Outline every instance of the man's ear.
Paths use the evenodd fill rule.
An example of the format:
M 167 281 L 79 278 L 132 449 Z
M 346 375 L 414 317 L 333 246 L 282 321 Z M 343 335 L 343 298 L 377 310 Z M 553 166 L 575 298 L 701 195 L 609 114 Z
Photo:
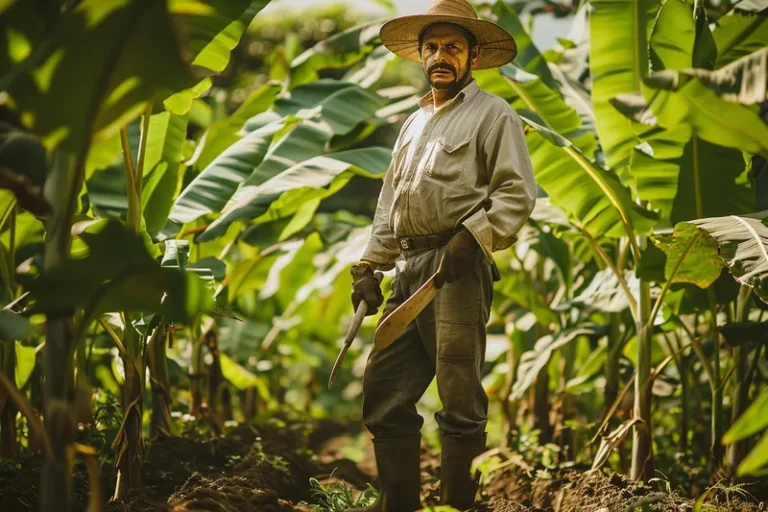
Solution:
M 472 48 L 471 53 L 471 58 L 470 60 L 471 68 L 474 69 L 476 65 L 480 54 L 481 48 L 478 44 Z

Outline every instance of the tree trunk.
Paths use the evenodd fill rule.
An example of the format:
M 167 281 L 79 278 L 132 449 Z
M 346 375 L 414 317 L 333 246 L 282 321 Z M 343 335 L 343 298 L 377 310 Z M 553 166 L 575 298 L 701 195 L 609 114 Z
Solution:
M 575 448 L 573 430 L 567 426 L 567 420 L 574 415 L 574 397 L 568 393 L 562 392 L 559 397 L 561 404 L 559 417 L 556 422 L 556 435 L 558 444 L 562 449 L 568 460 L 573 460 L 575 455 L 574 450 Z M 565 390 L 568 382 L 573 377 L 573 369 L 576 352 L 576 339 L 560 349 L 559 365 L 560 375 L 558 386 L 560 390 Z
M 172 422 L 170 413 L 171 401 L 166 349 L 168 335 L 167 324 L 161 322 L 152 334 L 147 347 L 148 355 L 148 366 L 152 395 L 152 408 L 150 422 L 150 437 L 154 438 L 160 435 L 172 436 Z
M 234 415 L 232 403 L 232 394 L 229 386 L 223 386 L 221 390 L 221 402 L 222 402 L 220 415 L 222 423 L 225 423 L 234 419 Z
M 73 311 L 51 311 L 46 314 L 46 343 L 43 350 L 44 364 L 45 428 L 51 444 L 52 457 L 43 461 L 41 469 L 40 512 L 70 512 L 72 505 L 71 467 L 70 447 L 75 441 L 76 428 L 70 414 L 72 392 L 74 384 L 74 338 L 72 320 Z M 77 155 L 55 150 L 52 154 L 50 171 L 44 187 L 44 194 L 54 212 L 48 217 L 44 247 L 44 272 L 49 272 L 69 258 L 71 242 L 71 226 L 77 200 L 82 187 L 85 163 L 85 153 Z
M 647 385 L 651 368 L 651 351 L 653 340 L 652 321 L 649 317 L 651 308 L 649 283 L 641 279 L 640 284 L 639 317 L 637 324 L 637 374 L 635 382 L 635 391 L 634 416 L 639 422 L 635 425 L 633 435 L 633 446 L 631 472 L 631 478 L 637 480 L 647 480 L 653 477 L 652 426 L 651 409 L 652 399 L 651 386 Z
M 536 379 L 535 386 L 533 412 L 533 428 L 540 430 L 539 442 L 543 444 L 551 442 L 552 438 L 552 430 L 549 417 L 549 404 L 548 400 L 549 396 L 549 364 L 546 364 L 539 372 Z
M 244 421 L 247 423 L 251 421 L 258 412 L 258 390 L 254 387 L 250 387 L 241 393 L 241 398 Z
M 689 424 L 689 406 L 690 400 L 688 368 L 688 358 L 681 354 L 680 361 L 681 395 L 681 411 L 680 432 L 679 449 L 683 454 L 687 454 L 689 446 L 688 443 L 688 434 L 690 429 Z
M 605 365 L 605 375 L 604 406 L 606 414 L 618 396 L 620 384 L 619 363 L 621 352 L 619 349 L 621 342 L 621 321 L 620 314 L 616 313 L 609 313 L 610 329 L 607 340 L 608 341 Z
M 18 455 L 18 444 L 16 423 L 17 409 L 13 400 L 6 400 L 4 405 L 0 411 L 0 458 L 16 458 Z M 15 343 L 0 344 L 0 357 L 2 360 L 2 371 L 7 376 L 9 381 L 15 384 L 15 368 L 16 364 L 15 353 Z
M 749 390 L 751 382 L 748 370 L 748 360 L 749 351 L 743 346 L 736 346 L 733 351 L 734 369 L 731 402 L 732 400 L 731 425 L 745 412 L 750 403 L 749 398 Z M 747 440 L 741 440 L 731 444 L 728 448 L 727 455 L 727 467 L 735 471 L 745 456 L 748 450 Z M 746 321 L 751 295 L 751 288 L 742 284 L 736 304 L 736 323 Z
M 515 352 L 515 343 L 512 341 L 506 355 L 506 360 L 508 367 L 503 388 L 500 393 L 501 404 L 501 408 L 504 419 L 503 434 L 501 445 L 506 448 L 512 446 L 514 428 L 516 424 L 516 407 L 510 400 L 517 370 L 517 366 L 518 358 Z
M 130 490 L 141 489 L 142 485 L 143 445 L 142 421 L 143 415 L 143 400 L 142 396 L 144 377 L 137 365 L 142 363 L 141 351 L 142 347 L 140 335 L 131 325 L 130 316 L 126 314 L 126 319 L 124 333 L 124 344 L 128 354 L 122 356 L 123 360 L 125 379 L 122 392 L 122 404 L 124 416 L 121 434 L 116 440 L 117 452 L 116 466 L 118 471 L 115 491 L 113 499 L 118 500 L 124 498 Z
M 190 390 L 189 413 L 194 416 L 200 416 L 203 402 L 202 380 L 204 375 L 203 368 L 203 364 L 202 341 L 197 341 L 193 344 L 191 361 L 189 373 L 190 385 Z
M 71 347 L 73 339 L 72 315 L 54 313 L 47 316 L 46 329 L 47 333 L 45 350 L 45 421 L 46 431 L 51 442 L 52 458 L 44 460 L 41 470 L 41 512 L 69 512 L 72 508 L 72 488 L 71 481 L 72 461 L 69 448 L 75 441 L 76 429 L 70 414 L 71 401 L 70 396 L 74 385 L 73 358 Z

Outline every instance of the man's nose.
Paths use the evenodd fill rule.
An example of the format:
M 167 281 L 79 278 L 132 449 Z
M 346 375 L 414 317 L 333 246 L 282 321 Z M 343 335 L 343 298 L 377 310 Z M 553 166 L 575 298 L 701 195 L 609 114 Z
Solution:
M 437 62 L 447 62 L 446 57 L 446 52 L 445 47 L 441 46 L 438 46 L 435 56 L 436 63 Z

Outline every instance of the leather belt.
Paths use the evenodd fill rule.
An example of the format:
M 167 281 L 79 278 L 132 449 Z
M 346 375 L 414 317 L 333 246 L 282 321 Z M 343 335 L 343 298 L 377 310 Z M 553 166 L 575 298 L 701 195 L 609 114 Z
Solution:
M 397 243 L 401 250 L 409 251 L 414 250 L 425 250 L 437 248 L 447 244 L 451 238 L 463 229 L 461 229 L 433 234 L 409 237 L 397 238 Z

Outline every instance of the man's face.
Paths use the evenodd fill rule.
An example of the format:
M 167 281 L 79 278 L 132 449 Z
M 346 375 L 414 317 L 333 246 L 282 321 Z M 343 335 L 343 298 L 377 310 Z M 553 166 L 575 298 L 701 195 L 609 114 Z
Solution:
M 457 89 L 464 85 L 470 76 L 472 66 L 476 60 L 479 52 L 477 46 L 470 53 L 468 41 L 463 31 L 455 25 L 444 23 L 432 25 L 426 29 L 422 37 L 421 57 L 426 78 L 431 86 L 435 89 Z

